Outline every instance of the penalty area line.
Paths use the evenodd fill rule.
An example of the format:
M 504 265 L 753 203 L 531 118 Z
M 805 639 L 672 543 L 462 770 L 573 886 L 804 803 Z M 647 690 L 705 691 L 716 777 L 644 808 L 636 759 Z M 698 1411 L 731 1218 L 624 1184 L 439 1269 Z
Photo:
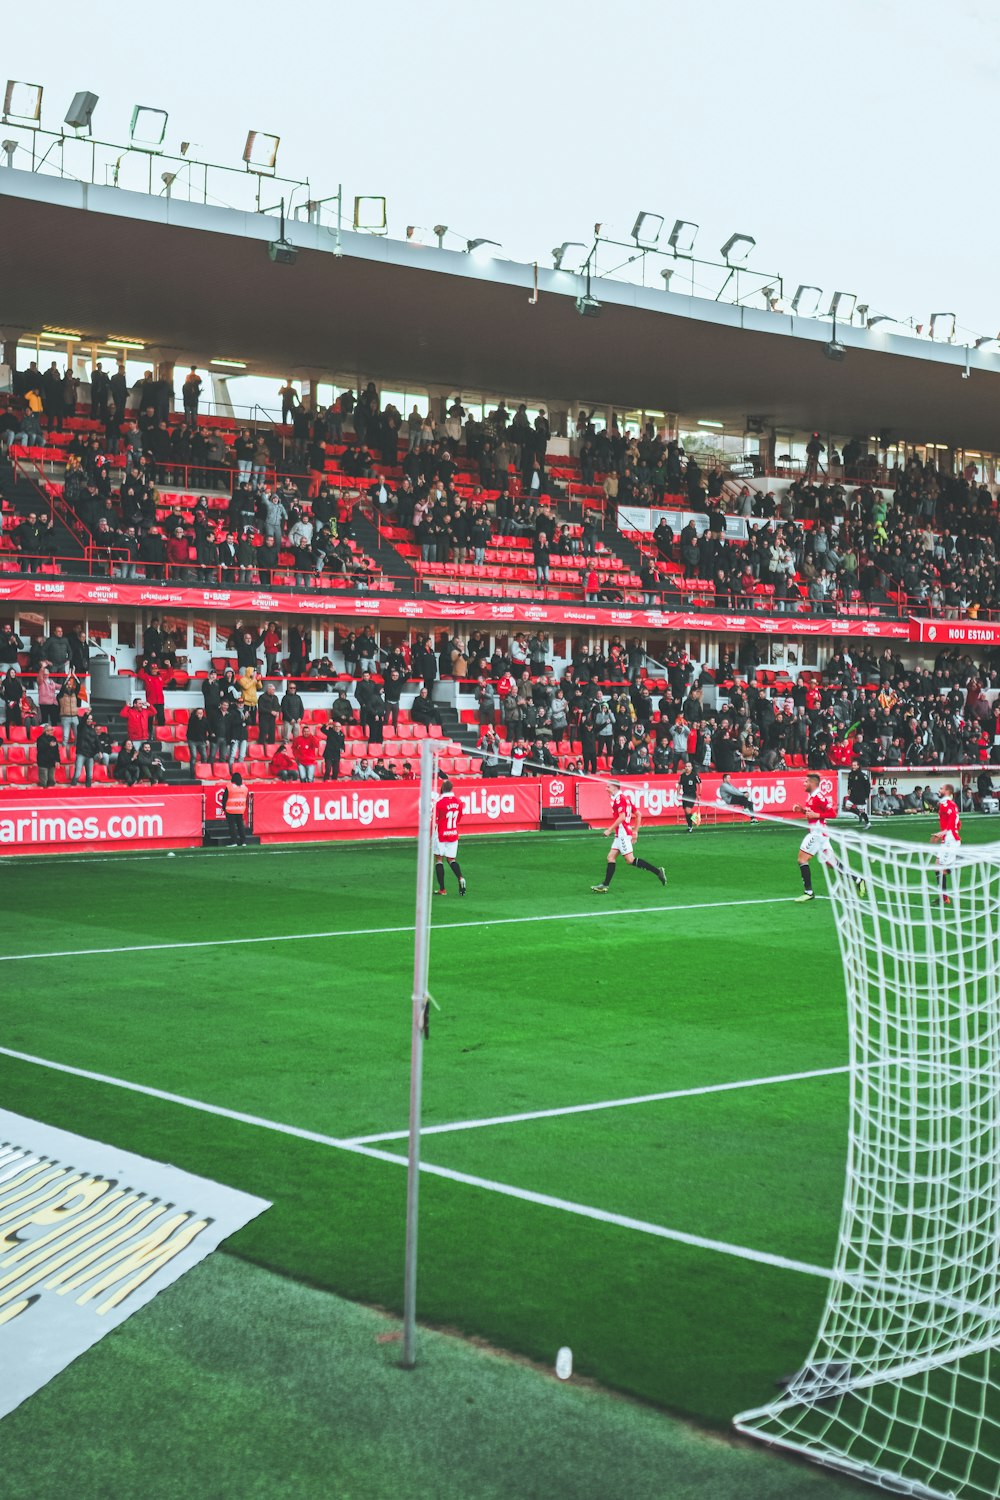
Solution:
M 422 1161 L 419 1168 L 424 1174 L 604 1224 L 628 1229 L 661 1239 L 782 1270 L 787 1270 L 829 1281 L 836 1275 L 830 1268 L 657 1225 L 650 1222 Z M 223 1107 L 145 1085 L 31 1055 L 1 1046 L 0 1055 L 16 1060 L 244 1124 L 406 1168 L 406 1156 Z
M 849 1073 L 850 1065 L 839 1065 L 826 1068 L 726 1082 L 601 1101 L 585 1104 L 549 1108 L 501 1116 L 474 1119 L 421 1127 L 421 1137 L 608 1110 L 684 1098 L 688 1098 L 792 1082 L 837 1076 Z M 367 1145 L 408 1138 L 408 1129 L 379 1134 L 351 1137 L 348 1144 Z
M 9 962 L 145 952 L 174 951 L 288 942 L 301 942 L 365 936 L 414 933 L 414 924 L 261 936 L 160 943 L 153 943 L 6 954 L 0 954 L 0 963 Z M 799 899 L 794 897 L 738 899 L 737 900 L 610 909 L 605 907 L 582 912 L 553 913 L 516 917 L 499 917 L 460 921 L 435 922 L 432 928 L 434 934 L 454 929 L 489 928 L 510 925 L 586 920 L 704 910 L 726 907 L 740 907 L 791 903 Z

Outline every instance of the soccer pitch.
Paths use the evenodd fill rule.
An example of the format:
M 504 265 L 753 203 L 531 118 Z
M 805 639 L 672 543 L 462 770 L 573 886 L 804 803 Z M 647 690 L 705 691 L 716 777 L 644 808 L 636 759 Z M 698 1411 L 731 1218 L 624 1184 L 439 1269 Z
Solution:
M 775 1379 L 803 1363 L 822 1308 L 839 1225 L 847 1131 L 847 1043 L 843 977 L 829 902 L 797 905 L 796 830 L 764 826 L 642 833 L 638 852 L 668 870 L 665 891 L 649 876 L 621 867 L 607 897 L 589 893 L 603 873 L 607 841 L 598 834 L 464 838 L 461 849 L 470 894 L 435 902 L 429 986 L 438 1004 L 425 1057 L 419 1316 L 551 1365 L 558 1347 L 571 1345 L 578 1373 L 716 1425 L 771 1396 Z M 0 1061 L 2 1096 L 9 1109 L 163 1160 L 273 1200 L 274 1206 L 227 1243 L 242 1258 L 369 1304 L 401 1307 L 415 847 L 408 841 L 191 854 L 5 861 L 7 924 L 0 961 L 4 998 Z M 923 820 L 891 833 L 926 841 L 933 825 Z M 966 827 L 967 842 L 990 836 L 987 821 Z

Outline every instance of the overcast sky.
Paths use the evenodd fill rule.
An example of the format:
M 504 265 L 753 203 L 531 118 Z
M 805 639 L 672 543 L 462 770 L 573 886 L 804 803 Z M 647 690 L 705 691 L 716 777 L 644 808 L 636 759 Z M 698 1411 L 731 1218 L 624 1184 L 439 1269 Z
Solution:
M 44 11 L 44 34 L 11 69 L 46 88 L 42 122 L 57 128 L 73 93 L 85 87 L 100 95 L 93 131 L 106 140 L 126 140 L 133 103 L 168 110 L 167 148 L 189 139 L 204 158 L 238 164 L 248 128 L 281 134 L 279 168 L 290 177 L 309 176 L 314 194 L 385 194 L 391 234 L 444 221 L 465 236 L 489 236 L 513 259 L 549 263 L 550 248 L 563 240 L 587 240 L 598 219 L 627 233 L 641 208 L 702 225 L 696 250 L 711 258 L 733 230 L 758 240 L 752 264 L 784 274 L 788 296 L 799 281 L 854 292 L 875 311 L 925 322 L 933 311 L 956 312 L 962 341 L 1000 331 L 1000 302 L 993 251 L 999 211 L 994 175 L 1000 19 L 998 0 L 832 0 L 821 8 L 790 0 L 700 0 L 641 6 L 513 0 L 504 5 L 409 4 L 289 6 L 252 0 L 128 16 L 97 15 L 86 6 L 55 0 Z

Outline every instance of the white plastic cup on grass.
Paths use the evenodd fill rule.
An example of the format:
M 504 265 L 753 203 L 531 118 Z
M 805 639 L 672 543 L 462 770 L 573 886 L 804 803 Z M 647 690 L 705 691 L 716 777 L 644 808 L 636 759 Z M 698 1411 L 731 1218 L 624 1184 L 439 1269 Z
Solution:
M 555 1374 L 561 1380 L 567 1380 L 572 1376 L 573 1368 L 573 1357 L 571 1348 L 564 1346 L 558 1350 L 555 1365 Z

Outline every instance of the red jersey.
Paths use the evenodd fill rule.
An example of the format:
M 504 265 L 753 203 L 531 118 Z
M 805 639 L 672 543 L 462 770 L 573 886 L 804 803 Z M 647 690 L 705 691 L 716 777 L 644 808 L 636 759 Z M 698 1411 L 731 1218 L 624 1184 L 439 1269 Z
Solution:
M 621 819 L 620 828 L 630 837 L 634 837 L 637 814 L 637 805 L 628 794 L 621 792 L 612 801 L 612 812 L 615 820 Z
M 818 791 L 807 795 L 805 805 L 807 821 L 812 826 L 825 826 L 826 818 L 832 818 L 836 816 L 836 806 Z
M 947 834 L 951 834 L 956 840 L 960 840 L 961 821 L 958 806 L 952 798 L 942 798 L 939 803 L 938 810 L 940 832 Z
M 438 839 L 442 843 L 451 843 L 457 841 L 464 808 L 459 798 L 452 793 L 439 798 L 434 809 L 434 816 Z

